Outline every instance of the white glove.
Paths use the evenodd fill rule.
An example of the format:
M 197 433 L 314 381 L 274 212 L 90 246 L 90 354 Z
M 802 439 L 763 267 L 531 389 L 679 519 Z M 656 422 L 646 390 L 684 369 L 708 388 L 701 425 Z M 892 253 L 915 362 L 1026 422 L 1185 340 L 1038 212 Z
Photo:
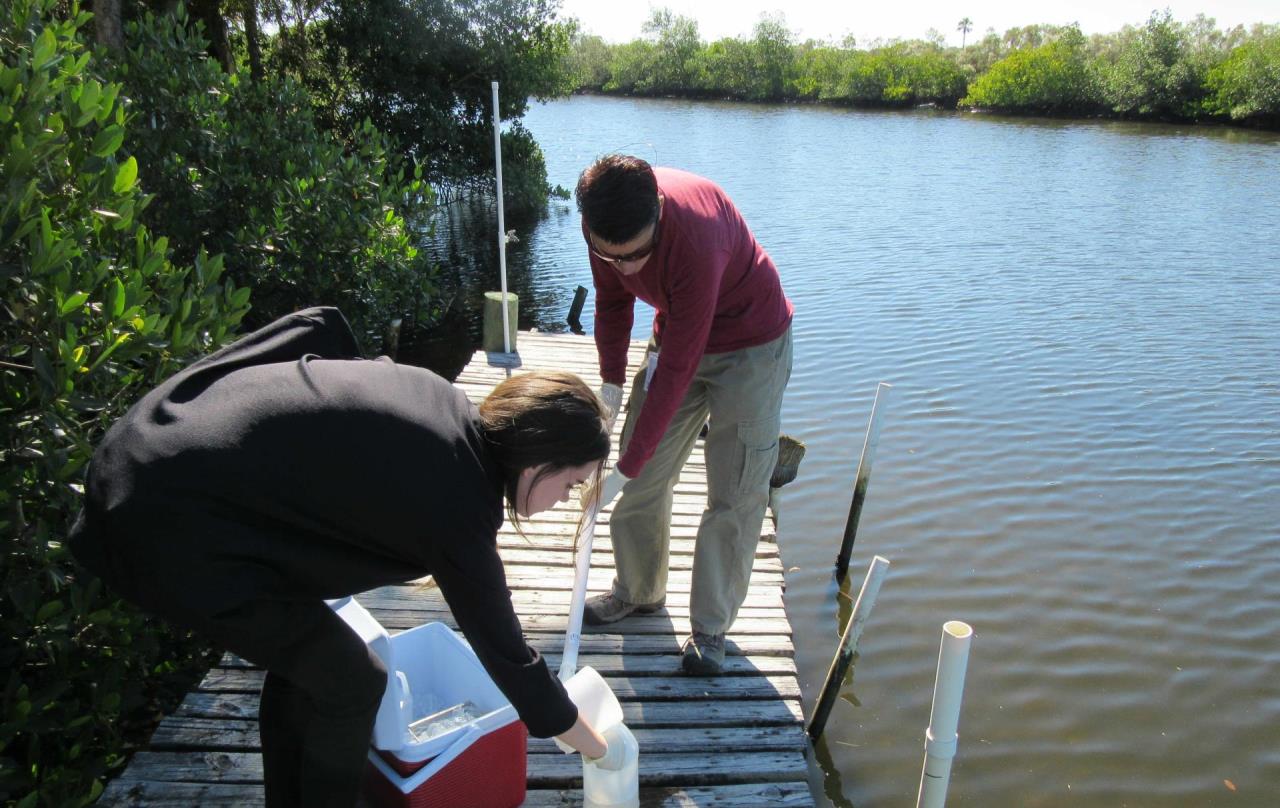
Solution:
M 598 758 L 591 758 L 584 756 L 584 760 L 602 770 L 616 771 L 621 769 L 627 762 L 628 740 L 625 736 L 629 734 L 624 725 L 619 724 L 612 727 L 602 734 L 608 746 L 604 755 Z M 630 744 L 635 744 L 633 735 Z
M 609 420 L 611 424 L 620 410 L 622 401 L 623 393 L 622 387 L 616 384 L 608 383 L 604 383 L 601 388 L 599 395 L 609 412 Z
M 593 485 L 590 489 L 586 491 L 582 499 L 584 509 L 590 506 L 598 490 L 600 499 L 598 507 L 602 510 L 606 507 L 616 498 L 630 478 L 623 474 L 615 467 L 609 471 L 601 481 Z

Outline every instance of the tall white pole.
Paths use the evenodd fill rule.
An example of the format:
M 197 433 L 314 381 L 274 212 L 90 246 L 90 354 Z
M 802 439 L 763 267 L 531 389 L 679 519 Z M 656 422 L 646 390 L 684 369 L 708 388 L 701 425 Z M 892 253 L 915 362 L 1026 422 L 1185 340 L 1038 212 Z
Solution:
M 495 151 L 499 257 L 500 261 L 500 283 L 503 330 L 504 353 L 511 354 L 509 315 L 508 306 L 505 249 L 507 243 L 504 214 L 502 168 L 501 130 L 499 108 L 499 83 L 494 80 L 491 84 L 492 90 L 493 116 Z
M 918 796 L 917 808 L 944 808 L 952 762 L 956 752 L 958 740 L 957 730 L 970 644 L 973 632 L 969 625 L 960 621 L 949 621 L 944 623 L 929 727 L 926 732 L 925 756 Z

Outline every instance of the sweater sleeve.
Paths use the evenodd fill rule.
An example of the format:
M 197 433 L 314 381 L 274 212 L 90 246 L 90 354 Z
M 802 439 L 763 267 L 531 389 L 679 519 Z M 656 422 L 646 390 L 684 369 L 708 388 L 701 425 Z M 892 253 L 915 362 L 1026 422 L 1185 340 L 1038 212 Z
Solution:
M 577 719 L 577 709 L 540 654 L 528 646 L 514 610 L 494 536 L 487 541 L 475 540 L 444 549 L 433 568 L 433 574 L 461 630 L 494 682 L 511 703 L 531 734 L 537 737 L 550 737 L 568 731 Z
M 663 328 L 657 367 L 626 451 L 616 466 L 628 478 L 636 477 L 654 453 L 684 397 L 705 350 L 715 313 L 720 284 L 730 256 L 721 251 L 701 255 L 685 250 L 682 259 L 668 268 L 668 296 L 670 301 Z
M 602 261 L 588 252 L 596 294 L 596 308 L 594 329 L 602 381 L 625 386 L 628 353 L 634 317 L 635 296 L 623 287 L 615 272 Z

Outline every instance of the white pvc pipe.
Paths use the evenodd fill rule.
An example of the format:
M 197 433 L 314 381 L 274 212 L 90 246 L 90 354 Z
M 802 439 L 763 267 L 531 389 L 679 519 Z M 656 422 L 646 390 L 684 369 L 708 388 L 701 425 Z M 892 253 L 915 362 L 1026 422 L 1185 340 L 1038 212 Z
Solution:
M 822 735 L 839 690 L 850 665 L 862 632 L 873 608 L 883 581 L 890 567 L 890 561 L 882 556 L 876 555 L 870 566 L 843 633 L 839 647 L 830 665 L 807 729 L 810 738 L 815 740 Z
M 504 353 L 511 354 L 505 251 L 507 241 L 504 214 L 502 168 L 501 130 L 499 108 L 499 83 L 494 80 L 491 84 L 492 92 L 495 151 L 499 257 L 500 263 L 500 278 L 502 319 L 503 323 Z
M 594 535 L 599 508 L 598 498 L 583 522 L 583 527 L 579 536 L 575 562 L 575 578 L 559 676 L 562 681 L 567 681 L 576 671 L 578 654 L 581 640 L 581 631 Z
M 958 744 L 957 730 L 970 644 L 973 632 L 969 625 L 960 621 L 949 621 L 944 623 L 929 726 L 926 732 L 925 756 L 916 808 L 944 808 L 951 768 Z

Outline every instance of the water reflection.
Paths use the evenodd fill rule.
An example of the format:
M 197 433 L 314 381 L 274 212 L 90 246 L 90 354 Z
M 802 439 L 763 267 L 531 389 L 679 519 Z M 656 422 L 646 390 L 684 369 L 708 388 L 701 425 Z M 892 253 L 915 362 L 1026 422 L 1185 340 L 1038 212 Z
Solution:
M 437 210 L 433 233 L 421 247 L 438 267 L 438 288 L 445 313 L 440 323 L 427 334 L 419 335 L 402 349 L 400 360 L 429 367 L 453 379 L 480 346 L 484 293 L 501 289 L 499 250 L 497 239 L 497 213 L 492 199 L 471 197 L 450 203 Z M 508 290 L 519 297 L 518 329 L 560 332 L 569 330 L 567 319 L 577 282 L 548 271 L 539 261 L 546 248 L 539 242 L 548 236 L 538 228 L 550 218 L 566 215 L 565 204 L 554 200 L 542 212 L 505 215 L 506 229 L 516 237 L 507 245 L 506 268 Z

